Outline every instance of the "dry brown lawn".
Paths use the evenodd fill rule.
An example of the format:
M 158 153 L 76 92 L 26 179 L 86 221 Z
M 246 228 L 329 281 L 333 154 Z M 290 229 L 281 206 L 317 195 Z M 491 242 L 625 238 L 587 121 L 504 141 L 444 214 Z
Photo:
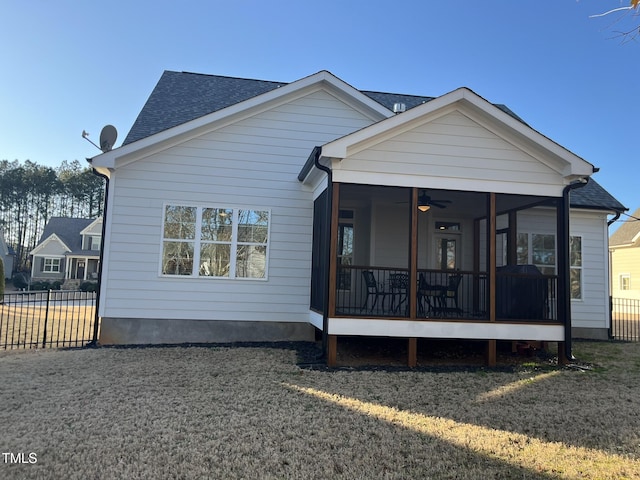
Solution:
M 0 450 L 4 453 L 36 454 L 37 463 L 9 464 L 0 459 L 0 479 L 168 478 L 261 479 L 494 479 L 609 479 L 640 478 L 640 344 L 581 342 L 575 344 L 576 355 L 593 368 L 561 368 L 533 360 L 506 368 L 424 366 L 416 370 L 371 368 L 307 369 L 296 366 L 304 349 L 299 345 L 275 345 L 271 347 L 167 347 L 163 348 L 12 351 L 0 352 Z

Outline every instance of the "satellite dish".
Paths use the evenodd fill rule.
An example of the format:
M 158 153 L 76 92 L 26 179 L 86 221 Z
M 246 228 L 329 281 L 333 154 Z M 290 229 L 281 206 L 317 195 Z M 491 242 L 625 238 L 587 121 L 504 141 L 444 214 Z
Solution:
M 100 148 L 104 154 L 112 149 L 117 139 L 117 131 L 115 127 L 111 125 L 106 125 L 102 130 L 100 136 Z

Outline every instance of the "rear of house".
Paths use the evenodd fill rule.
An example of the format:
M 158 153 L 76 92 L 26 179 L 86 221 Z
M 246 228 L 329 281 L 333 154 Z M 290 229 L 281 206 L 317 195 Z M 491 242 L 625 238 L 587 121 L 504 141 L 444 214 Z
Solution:
M 435 98 L 359 91 L 325 71 L 289 84 L 165 71 L 122 147 L 92 159 L 92 167 L 109 178 L 100 307 L 102 344 L 209 342 L 314 339 L 314 330 L 322 333 L 331 360 L 339 335 L 407 337 L 413 346 L 417 337 L 570 341 L 572 328 L 594 337 L 608 329 L 607 218 L 624 207 L 592 180 L 593 166 L 530 128 L 504 106 L 493 105 L 466 88 Z

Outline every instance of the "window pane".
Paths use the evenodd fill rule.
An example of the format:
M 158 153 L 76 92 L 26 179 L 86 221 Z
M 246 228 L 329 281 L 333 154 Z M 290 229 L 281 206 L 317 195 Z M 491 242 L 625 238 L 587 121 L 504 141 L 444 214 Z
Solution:
M 571 296 L 572 299 L 578 299 L 582 298 L 581 289 L 581 276 L 582 270 L 579 268 L 571 268 L 570 271 Z
M 244 278 L 265 278 L 266 268 L 266 247 L 257 245 L 238 245 L 236 260 L 236 276 Z
M 200 247 L 200 267 L 199 271 L 201 276 L 206 277 L 228 277 L 231 269 L 231 245 L 227 244 L 214 243 L 210 243 Z
M 532 234 L 532 263 L 536 265 L 544 265 L 555 266 L 555 246 L 554 235 Z
M 163 244 L 163 260 L 162 273 L 166 275 L 192 275 L 193 265 L 194 244 L 187 242 L 165 242 Z
M 205 208 L 203 211 L 202 226 L 202 240 L 219 241 L 230 242 L 232 237 L 232 221 L 233 211 L 229 209 Z
M 570 265 L 578 267 L 582 265 L 582 251 L 581 242 L 582 238 L 573 236 L 570 239 Z
M 522 265 L 525 264 L 529 264 L 528 251 L 528 234 L 524 233 L 519 233 L 517 236 L 517 263 Z
M 238 217 L 238 242 L 267 243 L 268 229 L 268 211 L 246 210 L 239 210 Z
M 338 238 L 339 242 L 338 247 L 338 256 L 341 257 L 345 257 L 345 256 L 350 258 L 353 254 L 353 226 L 351 225 L 341 224 L 343 225 L 339 225 L 339 229 Z
M 196 212 L 196 207 L 170 206 L 166 206 L 165 213 L 164 238 L 171 239 L 195 239 L 195 234 Z

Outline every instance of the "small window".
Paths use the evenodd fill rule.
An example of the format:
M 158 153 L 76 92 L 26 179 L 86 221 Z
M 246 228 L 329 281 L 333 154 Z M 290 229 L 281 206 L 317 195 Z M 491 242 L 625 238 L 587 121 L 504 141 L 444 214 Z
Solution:
M 620 274 L 619 276 L 619 280 L 620 290 L 630 290 L 630 274 L 626 273 L 627 274 Z
M 457 232 L 461 231 L 461 228 L 460 223 L 456 222 L 449 222 L 437 221 L 436 223 L 435 221 L 435 226 L 436 230 L 443 231 L 452 231 Z
M 92 236 L 91 239 L 90 249 L 95 251 L 96 250 L 100 250 L 101 237 L 97 236 Z

